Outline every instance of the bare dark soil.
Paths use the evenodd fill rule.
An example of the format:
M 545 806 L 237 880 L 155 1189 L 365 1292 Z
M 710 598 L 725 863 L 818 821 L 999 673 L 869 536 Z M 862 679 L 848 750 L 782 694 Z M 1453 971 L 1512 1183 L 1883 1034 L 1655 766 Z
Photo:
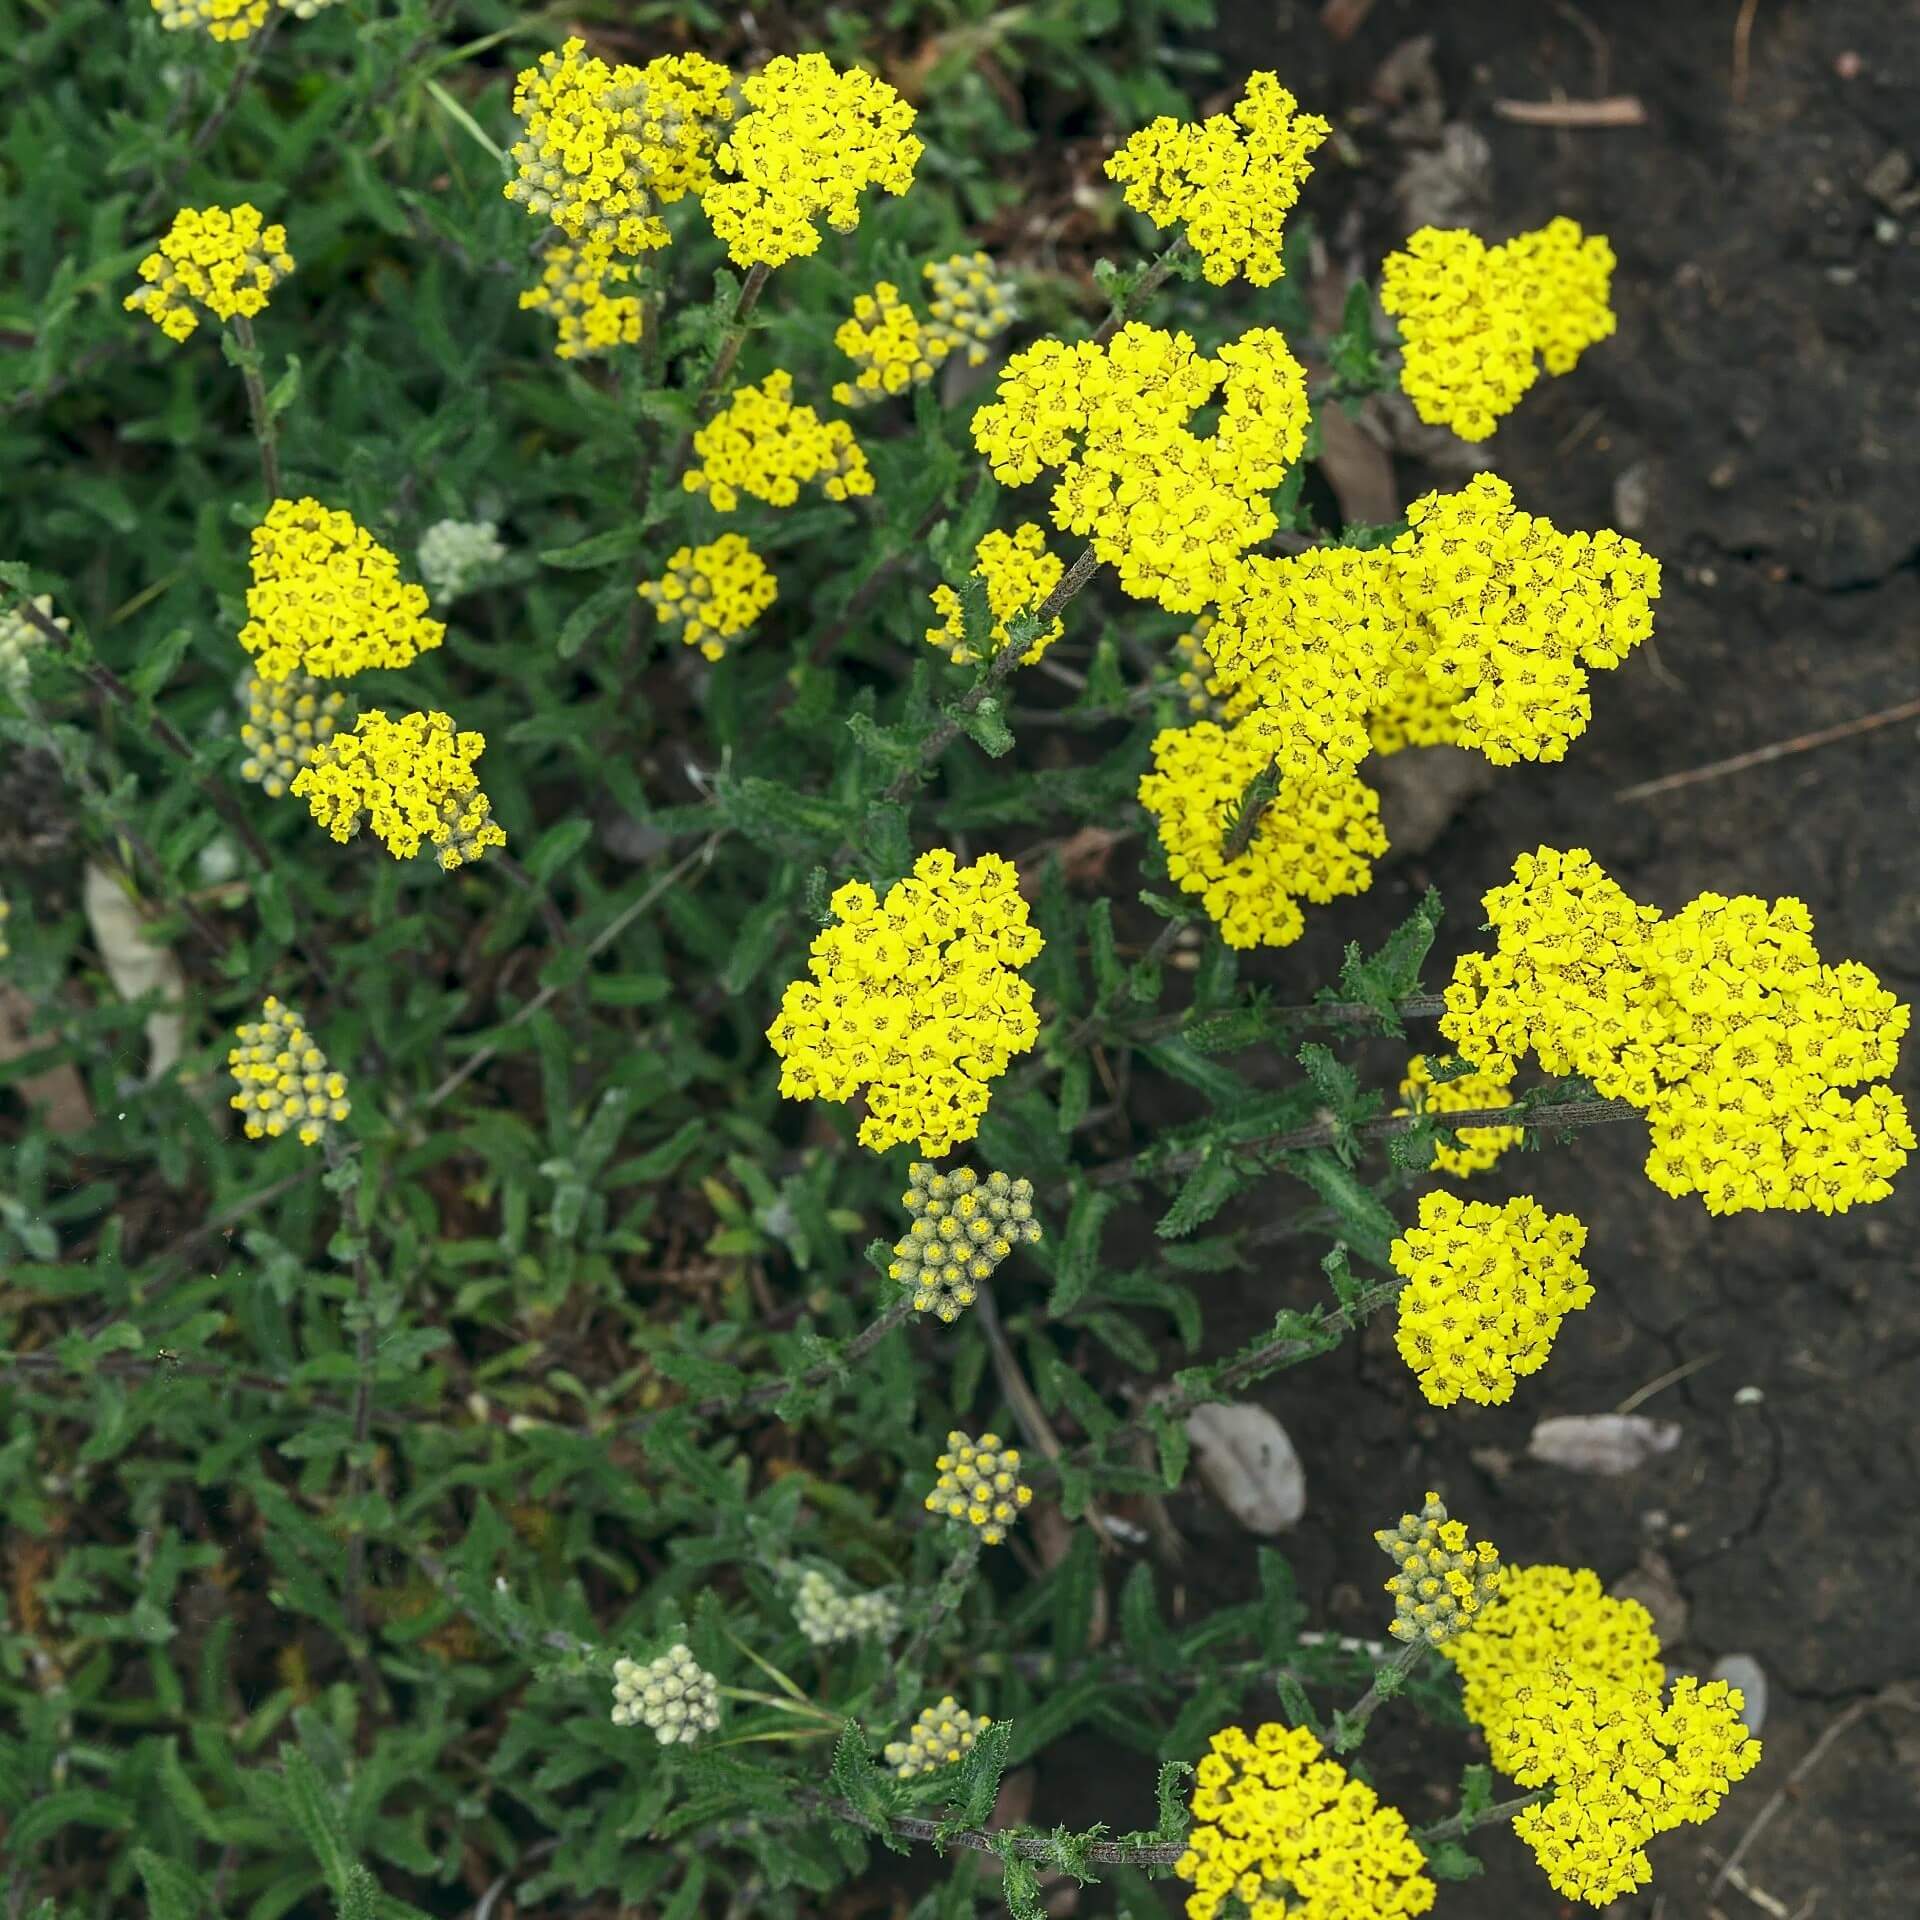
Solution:
M 1656 639 L 1616 673 L 1595 676 L 1593 727 L 1560 767 L 1508 770 L 1454 812 L 1427 852 L 1395 862 L 1366 902 L 1333 913 L 1271 972 L 1298 989 L 1324 977 L 1341 938 L 1385 930 L 1431 882 L 1449 903 L 1443 959 L 1475 943 L 1479 895 L 1535 844 L 1586 845 L 1635 895 L 1671 910 L 1704 889 L 1803 897 L 1825 958 L 1858 957 L 1907 999 L 1920 995 L 1920 731 L 1912 720 L 1643 801 L 1619 790 L 1909 701 L 1920 694 L 1920 14 L 1910 0 L 1758 0 L 1740 61 L 1737 0 L 1553 4 L 1548 0 L 1378 0 L 1344 44 L 1326 35 L 1317 4 L 1228 0 L 1219 37 L 1228 80 L 1270 66 L 1308 102 L 1353 127 L 1352 164 L 1323 166 L 1307 202 L 1337 249 L 1372 262 L 1409 230 L 1396 190 L 1410 151 L 1368 103 L 1383 61 L 1411 35 L 1431 32 L 1445 112 L 1491 146 L 1490 238 L 1566 213 L 1613 239 L 1620 331 L 1567 378 L 1541 383 L 1483 453 L 1529 507 L 1564 527 L 1627 526 L 1665 563 Z M 1287 1546 L 1316 1614 L 1342 1632 L 1378 1634 L 1384 1569 L 1368 1531 L 1433 1484 L 1515 1559 L 1585 1564 L 1658 1605 L 1674 1668 L 1703 1672 L 1729 1653 L 1757 1659 L 1769 1682 L 1765 1761 L 1713 1823 L 1656 1842 L 1654 1884 L 1617 1913 L 1902 1920 L 1920 1910 L 1920 1712 L 1887 1702 L 1853 1716 L 1716 1893 L 1717 1865 L 1836 1719 L 1904 1682 L 1920 1706 L 1920 1174 L 1885 1204 L 1843 1218 L 1752 1214 L 1719 1221 L 1646 1183 L 1638 1126 L 1603 1129 L 1482 1176 L 1490 1198 L 1525 1189 L 1587 1221 L 1596 1303 L 1567 1327 L 1550 1365 L 1501 1410 L 1428 1409 L 1377 1323 L 1364 1341 L 1264 1389 L 1305 1458 L 1311 1505 Z M 1547 1415 L 1608 1411 L 1683 1367 L 1643 1405 L 1683 1429 L 1672 1454 L 1620 1479 L 1577 1475 L 1526 1460 L 1531 1426 Z M 1431 1818 L 1468 1747 L 1449 1735 L 1413 1736 L 1391 1706 L 1369 1754 L 1414 1819 Z M 1486 1837 L 1487 1878 L 1443 1892 L 1443 1912 L 1524 1920 L 1568 1911 L 1510 1836 Z M 1175 1503 L 1196 1590 L 1236 1587 L 1246 1536 L 1197 1492 Z M 1210 1335 L 1237 1340 L 1314 1290 L 1318 1275 L 1283 1250 L 1234 1303 L 1210 1306 Z M 1513 123 L 1493 103 L 1635 95 L 1643 126 L 1567 130 Z M 1401 500 L 1460 473 L 1401 456 L 1394 472 Z M 1052 1817 L 1093 1796 L 1043 1779 L 1035 1817 Z M 1898 1085 L 1920 1096 L 1913 1040 Z

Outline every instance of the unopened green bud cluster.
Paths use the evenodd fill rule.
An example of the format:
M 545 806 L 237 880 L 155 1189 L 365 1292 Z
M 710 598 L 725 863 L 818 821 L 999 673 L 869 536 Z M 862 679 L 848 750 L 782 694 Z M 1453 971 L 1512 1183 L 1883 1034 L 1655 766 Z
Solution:
M 1404 1514 L 1397 1528 L 1375 1532 L 1376 1543 L 1395 1560 L 1397 1570 L 1385 1586 L 1395 1597 L 1396 1615 L 1388 1630 L 1404 1643 L 1422 1640 L 1437 1647 L 1461 1634 L 1496 1591 L 1500 1569 L 1497 1549 L 1484 1539 L 1469 1547 L 1466 1524 L 1449 1519 L 1447 1509 L 1435 1494 L 1429 1491 L 1420 1514 Z
M 809 1642 L 819 1647 L 868 1638 L 884 1641 L 896 1634 L 900 1623 L 898 1607 L 882 1592 L 845 1593 L 828 1575 L 811 1568 L 801 1575 L 793 1600 L 794 1619 Z
M 691 1743 L 720 1724 L 718 1682 L 697 1663 L 686 1644 L 675 1644 L 659 1657 L 643 1665 L 625 1657 L 614 1661 L 614 1704 L 611 1715 L 614 1725 L 645 1725 L 662 1745 Z
M 1035 1244 L 1043 1237 L 1032 1207 L 1033 1183 L 994 1171 L 984 1181 L 968 1167 L 943 1174 L 922 1161 L 909 1167 L 910 1188 L 902 1200 L 913 1219 L 907 1234 L 894 1247 L 889 1277 L 912 1290 L 912 1307 L 950 1324 L 978 1298 L 978 1289 L 1018 1244 Z
M 987 1716 L 976 1716 L 959 1706 L 953 1696 L 947 1695 L 936 1705 L 922 1710 L 903 1741 L 888 1742 L 883 1749 L 883 1759 L 898 1779 L 909 1779 L 959 1761 L 991 1723 Z

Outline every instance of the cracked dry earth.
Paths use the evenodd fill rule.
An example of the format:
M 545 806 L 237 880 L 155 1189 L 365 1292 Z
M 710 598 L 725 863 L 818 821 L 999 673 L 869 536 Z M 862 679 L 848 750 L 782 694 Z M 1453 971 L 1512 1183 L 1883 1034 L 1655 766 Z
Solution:
M 1429 31 L 1446 117 L 1478 131 L 1490 148 L 1490 238 L 1566 213 L 1613 238 L 1620 331 L 1566 379 L 1541 382 L 1485 452 L 1527 505 L 1566 527 L 1624 525 L 1666 565 L 1655 643 L 1594 685 L 1594 725 L 1561 767 L 1507 770 L 1460 804 L 1432 843 L 1269 967 L 1293 999 L 1337 961 L 1338 940 L 1382 932 L 1431 881 L 1449 903 L 1439 961 L 1475 943 L 1479 895 L 1534 844 L 1586 845 L 1633 894 L 1672 910 L 1703 889 L 1804 897 L 1825 958 L 1858 957 L 1907 999 L 1920 998 L 1920 729 L 1911 721 L 1648 800 L 1620 802 L 1618 790 L 1920 696 L 1920 10 L 1909 0 L 1760 1 L 1753 10 L 1744 101 L 1733 100 L 1735 2 L 1375 1 L 1351 40 L 1330 42 L 1315 4 L 1226 0 L 1219 41 L 1228 80 L 1265 66 L 1339 121 L 1360 107 L 1354 167 L 1332 164 L 1314 213 L 1340 244 L 1373 261 L 1408 230 L 1394 187 L 1406 163 L 1366 101 L 1395 46 Z M 1501 1410 L 1427 1408 L 1392 1350 L 1389 1327 L 1262 1390 L 1306 1461 L 1309 1514 L 1286 1544 L 1318 1619 L 1344 1633 L 1379 1633 L 1385 1568 L 1368 1535 L 1432 1484 L 1512 1559 L 1586 1564 L 1655 1606 L 1674 1668 L 1704 1672 L 1729 1653 L 1757 1659 L 1770 1684 L 1765 1760 L 1713 1822 L 1654 1842 L 1654 1885 L 1611 1909 L 1623 1917 L 1908 1920 L 1920 1909 L 1920 1713 L 1886 1703 L 1854 1716 L 1717 1890 L 1714 1875 L 1755 1815 L 1847 1708 L 1905 1684 L 1920 1703 L 1920 1166 L 1888 1202 L 1843 1218 L 1752 1214 L 1717 1221 L 1645 1182 L 1639 1126 L 1599 1129 L 1483 1176 L 1483 1198 L 1524 1190 L 1587 1221 L 1595 1304 L 1568 1324 L 1550 1365 Z M 1623 1478 L 1580 1476 L 1524 1457 L 1535 1420 L 1605 1410 L 1682 1368 L 1644 1407 L 1682 1428 L 1674 1451 Z M 1416 1822 L 1447 1807 L 1468 1736 L 1401 1737 L 1390 1706 L 1368 1758 Z M 1442 1892 L 1443 1914 L 1517 1920 L 1570 1912 L 1510 1836 L 1485 1838 L 1486 1877 Z M 1201 1494 L 1174 1503 L 1195 1602 L 1238 1595 L 1245 1535 Z M 1637 95 L 1644 126 L 1571 132 L 1511 123 L 1492 103 Z M 1318 1281 L 1277 1263 L 1232 1303 L 1210 1294 L 1210 1338 L 1237 1341 Z M 1104 1788 L 1097 1808 L 1042 1780 L 1035 1817 L 1131 1816 Z M 1401 456 L 1393 473 L 1401 500 L 1460 473 Z M 1920 1106 L 1919 1037 L 1895 1081 Z

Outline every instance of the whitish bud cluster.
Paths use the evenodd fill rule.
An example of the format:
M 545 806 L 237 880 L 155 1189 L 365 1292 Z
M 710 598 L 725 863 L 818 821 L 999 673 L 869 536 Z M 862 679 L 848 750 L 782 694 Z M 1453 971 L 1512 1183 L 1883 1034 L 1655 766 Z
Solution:
M 622 1726 L 641 1724 L 650 1729 L 661 1744 L 690 1743 L 718 1727 L 720 1720 L 718 1682 L 698 1665 L 686 1644 L 675 1644 L 659 1657 L 643 1665 L 625 1657 L 615 1661 L 613 1723 Z
M 1032 1210 L 1033 1183 L 994 1170 L 983 1181 L 972 1169 L 962 1167 L 949 1174 L 939 1172 L 928 1163 L 916 1162 L 909 1167 L 910 1187 L 902 1202 L 914 1219 L 906 1235 L 895 1244 L 888 1277 L 912 1290 L 912 1308 L 951 1324 L 977 1297 L 978 1289 L 1018 1244 L 1038 1244 L 1043 1234 Z
M 16 698 L 28 689 L 32 668 L 31 654 L 46 644 L 45 632 L 12 606 L 0 610 L 0 691 Z M 52 596 L 43 594 L 32 598 L 32 607 L 64 633 L 70 628 L 67 618 L 52 616 Z
M 925 1509 L 976 1529 L 985 1545 L 1003 1542 L 1007 1527 L 1032 1500 L 1032 1489 L 1019 1480 L 1020 1455 L 1017 1449 L 1003 1448 L 998 1436 L 988 1432 L 974 1442 L 963 1431 L 950 1431 L 947 1450 L 937 1458 L 938 1476 L 934 1490 L 925 1498 Z
M 907 1779 L 959 1761 L 991 1723 L 987 1716 L 976 1716 L 959 1706 L 950 1694 L 936 1705 L 922 1710 L 903 1741 L 889 1742 L 883 1748 L 883 1759 L 899 1779 Z
M 899 1630 L 900 1618 L 897 1606 L 884 1592 L 846 1593 L 825 1573 L 809 1568 L 799 1579 L 793 1602 L 794 1617 L 806 1639 L 817 1647 L 864 1639 L 887 1641 Z
M 429 527 L 422 535 L 417 554 L 420 576 L 435 600 L 452 600 L 471 590 L 506 558 L 507 552 L 494 522 L 444 519 Z
M 1469 1547 L 1466 1524 L 1449 1519 L 1447 1509 L 1435 1493 L 1428 1491 L 1420 1514 L 1405 1513 L 1397 1527 L 1375 1532 L 1376 1543 L 1395 1560 L 1397 1570 L 1385 1586 L 1395 1597 L 1396 1615 L 1388 1631 L 1404 1642 L 1421 1640 L 1438 1647 L 1466 1629 L 1495 1592 L 1499 1577 L 1499 1555 L 1491 1543 L 1483 1540 Z

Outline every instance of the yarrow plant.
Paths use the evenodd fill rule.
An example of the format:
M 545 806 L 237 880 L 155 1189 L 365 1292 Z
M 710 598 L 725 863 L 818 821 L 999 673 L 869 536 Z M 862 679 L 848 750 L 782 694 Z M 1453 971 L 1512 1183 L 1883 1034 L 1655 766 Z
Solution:
M 1646 1885 L 1661 1836 L 1740 1809 L 1760 1701 L 1669 1669 L 1650 1614 L 1588 1567 L 1511 1565 L 1379 1420 L 1418 1388 L 1417 1440 L 1533 1394 L 1556 1339 L 1624 1322 L 1643 1278 L 1609 1229 L 1501 1190 L 1523 1149 L 1644 1124 L 1649 1207 L 1802 1211 L 1811 1269 L 1849 1246 L 1826 1216 L 1886 1200 L 1916 1142 L 1894 1076 L 1909 1009 L 1795 898 L 1630 896 L 1586 851 L 1524 851 L 1436 981 L 1437 893 L 1323 980 L 1307 960 L 1380 879 L 1392 806 L 1448 748 L 1548 781 L 1654 632 L 1667 538 L 1574 521 L 1558 479 L 1462 469 L 1364 524 L 1339 507 L 1336 412 L 1387 398 L 1482 441 L 1544 371 L 1581 379 L 1614 331 L 1612 242 L 1563 218 L 1501 244 L 1425 230 L 1344 289 L 1323 277 L 1359 230 L 1313 170 L 1334 122 L 1260 71 L 1214 116 L 1166 109 L 1196 47 L 1151 60 L 1161 9 L 1000 9 L 990 34 L 895 32 L 841 8 L 830 57 L 791 7 L 698 45 L 699 9 L 590 29 L 500 67 L 501 32 L 416 7 L 280 33 L 270 0 L 162 0 L 161 24 L 206 33 L 130 90 L 147 10 L 38 31 L 14 289 L 17 560 L 0 558 L 0 852 L 18 955 L 3 986 L 0 1491 L 9 1517 L 0 1815 L 22 1912 L 445 1911 L 797 1915 L 872 1903 L 877 1848 L 940 1850 L 897 1878 L 913 1920 L 1037 1919 L 1071 1881 L 1089 1912 L 1183 1900 L 1190 1920 L 1369 1920 L 1428 1912 L 1500 1844 L 1559 1899 L 1603 1903 Z M 1362 1422 L 1291 1417 L 1334 1590 L 1386 1581 L 1357 1637 L 1328 1630 L 1277 1539 L 1235 1545 L 1269 1385 L 1379 1318 L 1412 1377 Z M 1023 192 L 1022 115 L 1062 98 L 1100 161 L 1057 207 Z M 1157 1764 L 1154 1828 L 1056 1825 L 1065 1772 L 1102 1784 Z M 191 356 L 149 355 L 148 320 L 179 342 L 211 323 L 248 404 Z M 1364 1515 L 1329 1504 L 1328 1434 L 1385 1490 Z M 1700 1473 L 1641 1489 L 1707 1538 Z M 1418 1771 L 1443 1740 L 1468 1767 L 1456 1793 Z

